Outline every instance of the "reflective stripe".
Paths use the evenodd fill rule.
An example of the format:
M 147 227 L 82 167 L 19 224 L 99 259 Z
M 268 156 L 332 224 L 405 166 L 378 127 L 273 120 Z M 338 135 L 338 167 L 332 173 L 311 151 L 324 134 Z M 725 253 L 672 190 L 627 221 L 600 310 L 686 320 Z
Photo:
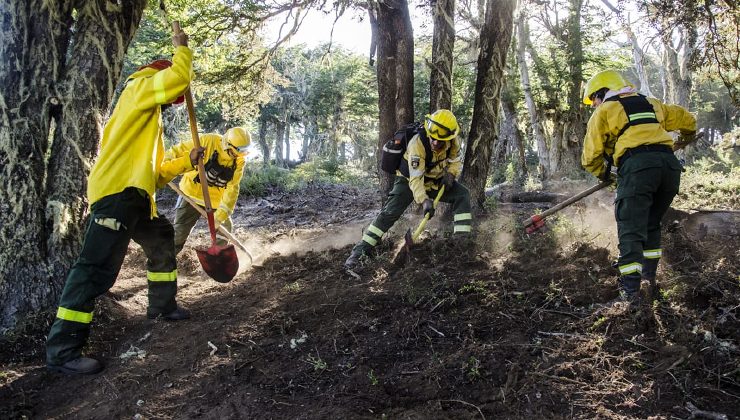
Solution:
M 462 232 L 471 232 L 471 226 L 469 225 L 455 225 L 453 231 L 453 233 Z
M 92 313 L 82 312 L 69 309 L 62 307 L 58 307 L 57 318 L 64 320 L 69 321 L 88 324 L 91 322 L 93 315 Z
M 662 249 L 653 249 L 651 250 L 644 250 L 643 253 L 643 257 L 647 259 L 657 259 L 661 258 L 662 254 Z
M 117 231 L 121 230 L 122 225 L 117 219 L 113 218 L 97 218 L 93 221 L 99 225 L 115 231 Z
M 155 272 L 147 271 L 147 280 L 154 282 L 159 282 L 176 281 L 177 277 L 177 269 L 170 272 Z
M 620 274 L 624 274 L 641 273 L 642 271 L 642 264 L 638 263 L 632 263 L 621 266 L 619 266 Z
M 470 220 L 472 219 L 472 217 L 471 213 L 462 213 L 454 215 L 454 221 L 457 222 L 457 221 Z
M 219 210 L 220 209 L 227 213 L 227 215 L 231 215 L 232 213 L 230 209 L 224 204 L 220 204 L 219 206 Z
M 159 104 L 164 104 L 166 100 L 166 93 L 164 83 L 164 78 L 165 74 L 164 71 L 158 71 L 153 77 L 153 85 L 155 98 L 155 102 Z
M 632 121 L 640 119 L 644 119 L 649 118 L 656 119 L 656 115 L 655 113 L 647 112 L 641 112 L 643 113 L 639 113 L 631 114 L 629 116 L 629 120 Z
M 405 151 L 404 150 L 398 149 L 389 149 L 384 145 L 382 150 L 387 153 L 394 154 L 400 154 Z
M 366 234 L 364 234 L 362 238 L 362 240 L 374 247 L 377 243 L 377 240 L 374 238 Z
M 417 169 L 410 169 L 409 171 L 410 177 L 419 177 L 424 175 L 424 171 Z
M 451 159 L 449 158 L 445 160 L 449 163 L 453 163 L 461 161 L 461 156 L 457 155 L 459 156 L 453 159 Z
M 371 224 L 372 225 L 369 225 L 367 230 L 372 233 L 378 236 L 378 237 L 382 237 L 385 232 L 381 230 L 375 226 Z

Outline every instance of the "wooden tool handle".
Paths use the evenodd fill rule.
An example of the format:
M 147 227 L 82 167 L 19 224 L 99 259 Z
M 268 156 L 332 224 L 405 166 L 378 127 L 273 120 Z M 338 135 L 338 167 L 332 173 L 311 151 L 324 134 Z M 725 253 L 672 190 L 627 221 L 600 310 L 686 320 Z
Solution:
M 426 213 L 423 219 L 411 238 L 415 243 L 423 230 L 430 217 L 429 218 L 429 213 Z M 445 190 L 445 186 L 442 185 L 433 203 L 433 208 L 436 209 L 438 203 Z

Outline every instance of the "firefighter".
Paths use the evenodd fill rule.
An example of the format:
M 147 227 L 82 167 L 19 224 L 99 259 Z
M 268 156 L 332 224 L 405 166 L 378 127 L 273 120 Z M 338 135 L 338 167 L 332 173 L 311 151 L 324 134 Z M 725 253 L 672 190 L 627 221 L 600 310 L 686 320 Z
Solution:
M 240 190 L 240 183 L 244 172 L 245 160 L 251 140 L 250 134 L 244 129 L 240 127 L 229 128 L 223 136 L 216 134 L 206 134 L 200 137 L 201 144 L 205 149 L 205 169 L 211 206 L 215 209 L 214 216 L 216 222 L 223 225 L 228 231 L 232 230 L 231 218 Z M 181 197 L 177 201 L 174 219 L 175 240 L 175 250 L 178 254 L 182 249 L 193 227 L 199 218 L 201 214 Z M 184 174 L 179 184 L 181 191 L 202 207 L 205 207 L 201 182 L 197 169 Z M 192 139 L 180 143 L 171 149 L 167 154 L 173 157 L 185 156 L 193 147 Z M 223 238 L 219 238 L 220 245 L 227 243 Z
M 358 265 L 362 256 L 369 255 L 370 251 L 401 216 L 412 201 L 422 205 L 424 214 L 429 214 L 430 218 L 434 215 L 433 199 L 443 184 L 445 189 L 440 201 L 451 203 L 454 214 L 454 223 L 453 232 L 457 235 L 470 235 L 472 221 L 469 190 L 456 180 L 462 169 L 460 141 L 458 137 L 459 128 L 456 118 L 452 112 L 446 109 L 440 109 L 425 117 L 424 129 L 412 137 L 404 154 L 399 168 L 396 172 L 394 185 L 381 212 L 367 228 L 361 240 L 355 245 L 345 263 L 346 269 L 353 269 Z
M 640 279 L 645 279 L 654 284 L 658 264 L 661 257 L 661 220 L 678 191 L 682 166 L 673 152 L 673 140 L 669 132 L 679 131 L 681 142 L 692 140 L 696 132 L 696 121 L 693 115 L 680 106 L 663 103 L 655 98 L 647 98 L 641 94 L 616 71 L 608 70 L 596 74 L 587 82 L 582 102 L 596 108 L 588 122 L 582 155 L 582 167 L 604 181 L 613 178 L 611 167 L 618 168 L 616 175 L 617 185 L 615 212 L 619 238 L 618 283 L 621 297 L 633 305 L 639 303 Z
M 113 286 L 125 256 L 130 239 L 136 241 L 147 255 L 148 317 L 175 321 L 190 318 L 190 312 L 176 304 L 177 278 L 173 228 L 170 222 L 158 212 L 154 195 L 156 190 L 178 175 L 192 169 L 202 154 L 202 149 L 192 151 L 178 159 L 166 160 L 162 132 L 161 108 L 183 100 L 183 94 L 192 80 L 192 53 L 188 46 L 186 34 L 180 31 L 171 38 L 175 49 L 172 61 L 158 60 L 140 68 L 128 78 L 115 108 L 104 129 L 99 155 L 89 175 L 87 192 L 91 212 L 80 255 L 68 274 L 61 296 L 56 318 L 49 332 L 46 348 L 48 369 L 69 374 L 92 374 L 103 370 L 102 362 L 81 355 L 89 334 L 95 299 Z

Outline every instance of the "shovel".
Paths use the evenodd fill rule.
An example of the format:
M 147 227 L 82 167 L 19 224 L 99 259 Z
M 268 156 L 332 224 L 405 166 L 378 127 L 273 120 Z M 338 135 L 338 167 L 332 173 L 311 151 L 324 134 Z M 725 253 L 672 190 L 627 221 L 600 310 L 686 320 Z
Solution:
M 213 279 L 218 282 L 225 283 L 229 282 L 236 274 L 239 266 L 237 254 L 233 244 L 221 246 L 217 245 L 215 222 L 208 189 L 208 184 L 202 159 L 198 159 L 198 166 L 199 178 L 203 191 L 203 197 L 212 243 L 211 247 L 207 249 L 196 249 L 199 260 L 205 272 Z M 184 93 L 189 120 L 191 134 L 195 148 L 201 148 L 199 139 L 191 89 L 189 87 Z M 180 31 L 179 22 L 173 22 L 173 28 L 176 32 Z
M 410 227 L 405 234 L 403 246 L 401 248 L 393 259 L 393 263 L 395 264 L 401 261 L 404 257 L 408 258 L 411 252 L 411 248 L 418 238 L 425 227 L 430 217 L 428 212 L 426 214 L 412 235 Z M 440 199 L 444 193 L 445 187 L 443 184 L 437 194 L 432 206 L 435 210 Z
M 532 216 L 523 222 L 524 227 L 527 234 L 531 234 L 539 230 L 545 226 L 545 218 L 586 197 L 612 184 L 613 181 L 602 181 L 602 182 L 583 191 L 573 196 L 553 207 L 537 215 Z M 684 148 L 688 145 L 700 139 L 704 136 L 704 132 L 700 132 L 689 141 L 679 142 L 674 143 L 673 148 L 674 152 Z
M 218 232 L 246 254 L 249 259 L 250 266 L 253 262 L 253 257 L 246 247 L 222 225 L 218 225 L 217 230 Z M 177 185 L 170 181 L 167 185 L 176 192 L 187 202 L 201 214 L 205 218 L 207 218 L 207 212 L 199 205 L 193 200 L 182 192 L 182 191 Z

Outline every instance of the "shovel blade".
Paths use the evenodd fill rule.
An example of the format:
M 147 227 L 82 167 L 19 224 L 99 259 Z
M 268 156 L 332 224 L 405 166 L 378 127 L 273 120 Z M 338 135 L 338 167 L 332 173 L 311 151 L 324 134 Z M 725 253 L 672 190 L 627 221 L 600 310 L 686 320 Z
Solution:
M 406 233 L 404 237 L 404 241 L 402 246 L 397 252 L 392 261 L 392 264 L 395 265 L 406 263 L 410 256 L 411 248 L 413 244 L 413 240 L 410 228 Z
M 207 249 L 195 249 L 202 267 L 207 274 L 214 280 L 221 283 L 227 283 L 232 280 L 238 271 L 239 265 L 237 254 L 233 244 L 222 246 L 214 245 Z

